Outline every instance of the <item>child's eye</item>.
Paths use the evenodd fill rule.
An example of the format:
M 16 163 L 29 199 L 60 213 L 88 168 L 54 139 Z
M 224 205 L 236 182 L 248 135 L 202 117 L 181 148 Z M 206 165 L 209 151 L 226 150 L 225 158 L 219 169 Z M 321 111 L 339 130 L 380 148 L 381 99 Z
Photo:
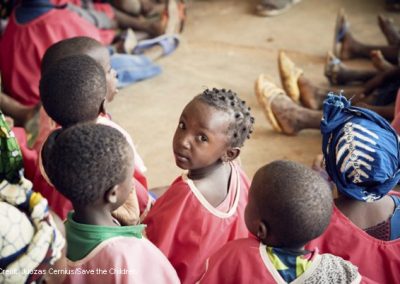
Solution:
M 201 135 L 197 136 L 198 141 L 203 142 L 207 142 L 208 141 L 208 137 L 204 135 Z
M 178 128 L 183 129 L 185 129 L 185 126 L 183 122 L 179 122 L 178 127 Z

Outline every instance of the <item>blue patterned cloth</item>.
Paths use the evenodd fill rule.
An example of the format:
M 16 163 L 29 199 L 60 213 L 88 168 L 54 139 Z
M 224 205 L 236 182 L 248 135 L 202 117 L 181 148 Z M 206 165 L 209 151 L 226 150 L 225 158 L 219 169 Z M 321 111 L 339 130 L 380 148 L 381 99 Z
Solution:
M 322 148 L 328 173 L 340 192 L 352 198 L 362 201 L 371 202 L 380 199 L 396 186 L 400 179 L 400 170 L 399 139 L 395 131 L 387 121 L 372 111 L 365 109 L 351 106 L 350 102 L 344 96 L 329 93 L 323 105 L 323 117 L 321 123 L 321 132 L 323 137 Z

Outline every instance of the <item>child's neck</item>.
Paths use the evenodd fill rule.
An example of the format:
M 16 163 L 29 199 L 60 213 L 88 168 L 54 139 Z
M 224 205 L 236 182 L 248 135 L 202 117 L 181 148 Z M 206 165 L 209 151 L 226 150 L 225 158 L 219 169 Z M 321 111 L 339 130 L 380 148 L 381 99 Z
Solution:
M 99 210 L 94 208 L 82 207 L 80 208 L 76 206 L 74 206 L 74 211 L 73 218 L 75 222 L 85 224 L 103 226 L 117 226 L 112 216 L 110 211 L 106 210 Z
M 217 162 L 205 168 L 198 169 L 194 170 L 189 170 L 188 175 L 189 178 L 195 181 L 195 180 L 199 180 L 211 177 L 212 176 L 217 175 L 221 173 L 220 171 L 225 168 L 225 164 L 221 161 L 217 161 Z
M 224 201 L 228 193 L 230 183 L 231 169 L 231 165 L 220 162 L 208 168 L 189 172 L 188 177 L 192 179 L 197 188 L 206 199 L 212 206 L 216 207 Z

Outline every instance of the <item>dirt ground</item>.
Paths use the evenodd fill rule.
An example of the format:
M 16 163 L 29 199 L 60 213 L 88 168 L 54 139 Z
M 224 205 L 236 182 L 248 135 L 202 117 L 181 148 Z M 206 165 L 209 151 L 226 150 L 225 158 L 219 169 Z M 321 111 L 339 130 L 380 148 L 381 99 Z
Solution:
M 172 139 L 182 109 L 191 98 L 207 87 L 227 88 L 236 91 L 251 107 L 256 120 L 254 133 L 242 149 L 241 158 L 243 166 L 249 177 L 253 176 L 257 168 L 273 160 L 280 159 L 289 159 L 310 165 L 315 155 L 320 152 L 321 138 L 318 130 L 307 130 L 294 137 L 274 133 L 257 103 L 254 91 L 254 81 L 260 73 L 267 73 L 280 85 L 277 70 L 277 54 L 280 49 L 285 50 L 292 59 L 305 70 L 305 74 L 320 86 L 329 87 L 323 75 L 323 69 L 326 53 L 332 47 L 335 18 L 340 7 L 344 7 L 349 17 L 352 32 L 360 41 L 383 45 L 385 41 L 377 25 L 376 13 L 382 13 L 394 18 L 395 22 L 400 23 L 400 15 L 385 12 L 383 0 L 304 0 L 286 13 L 277 17 L 267 18 L 255 16 L 253 11 L 257 1 L 230 0 L 200 1 L 191 0 L 188 4 L 188 17 L 178 50 L 170 56 L 159 60 L 164 72 L 158 77 L 135 84 L 122 90 L 116 99 L 108 108 L 114 120 L 122 126 L 131 134 L 148 169 L 147 174 L 150 187 L 166 185 L 172 182 L 181 171 L 175 164 L 172 151 Z M 348 62 L 350 66 L 361 65 L 366 68 L 371 68 L 368 62 Z

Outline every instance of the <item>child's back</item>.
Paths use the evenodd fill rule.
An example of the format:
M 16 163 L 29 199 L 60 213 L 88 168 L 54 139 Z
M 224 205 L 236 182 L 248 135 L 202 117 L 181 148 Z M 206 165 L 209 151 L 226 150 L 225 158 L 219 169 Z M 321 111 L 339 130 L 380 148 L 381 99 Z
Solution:
M 248 232 L 242 216 L 247 199 L 249 184 L 248 179 L 238 165 L 233 161 L 239 154 L 240 148 L 250 133 L 254 120 L 244 102 L 238 99 L 237 95 L 230 91 L 213 89 L 204 91 L 201 95 L 195 97 L 185 108 L 181 116 L 174 138 L 173 146 L 176 163 L 179 167 L 190 171 L 175 180 L 167 191 L 155 204 L 144 221 L 147 225 L 146 234 L 153 243 L 163 251 L 177 271 L 182 283 L 193 283 L 198 281 L 204 271 L 204 261 L 213 253 L 228 241 L 247 236 Z
M 396 186 L 400 179 L 399 163 L 400 159 L 399 155 L 400 151 L 398 137 L 387 121 L 369 110 L 352 107 L 346 98 L 330 95 L 324 104 L 324 118 L 320 128 L 323 135 L 323 149 L 327 172 L 338 189 L 340 195 L 336 200 L 331 221 L 325 233 L 311 242 L 310 246 L 318 247 L 322 252 L 329 252 L 349 260 L 360 268 L 360 273 L 379 283 L 398 283 L 400 279 L 399 273 L 400 259 L 400 194 L 391 190 Z
M 67 283 L 93 283 L 97 281 L 108 283 L 179 283 L 176 273 L 164 255 L 152 244 L 142 236 L 143 225 L 121 226 L 110 214 L 125 202 L 131 190 L 132 182 L 131 175 L 133 168 L 133 152 L 123 135 L 119 131 L 107 126 L 95 124 L 81 124 L 62 131 L 58 136 L 49 154 L 48 169 L 49 177 L 59 191 L 71 200 L 75 210 L 69 214 L 65 224 L 67 233 L 68 250 L 67 255 L 69 268 L 76 272 L 67 276 Z M 77 272 L 84 270 L 87 274 Z
M 0 67 L 4 92 L 14 98 L 19 102 L 25 105 L 35 105 L 39 103 L 39 93 L 38 84 L 40 77 L 40 65 L 42 57 L 48 47 L 54 43 L 67 38 L 78 36 L 88 36 L 100 40 L 100 36 L 97 28 L 74 13 L 66 9 L 61 8 L 59 9 L 54 8 L 41 16 L 29 22 L 22 24 L 18 23 L 14 11 L 10 16 L 8 24 L 0 42 Z
M 277 161 L 260 168 L 254 177 L 249 194 L 249 201 L 246 209 L 245 218 L 247 227 L 253 235 L 248 238 L 233 241 L 227 244 L 210 258 L 207 264 L 207 271 L 200 283 L 207 283 L 351 283 L 359 283 L 361 279 L 356 267 L 339 257 L 329 254 L 319 254 L 317 249 L 304 251 L 304 244 L 321 234 L 325 229 L 329 222 L 332 209 L 332 199 L 329 188 L 322 178 L 304 166 L 288 161 Z

